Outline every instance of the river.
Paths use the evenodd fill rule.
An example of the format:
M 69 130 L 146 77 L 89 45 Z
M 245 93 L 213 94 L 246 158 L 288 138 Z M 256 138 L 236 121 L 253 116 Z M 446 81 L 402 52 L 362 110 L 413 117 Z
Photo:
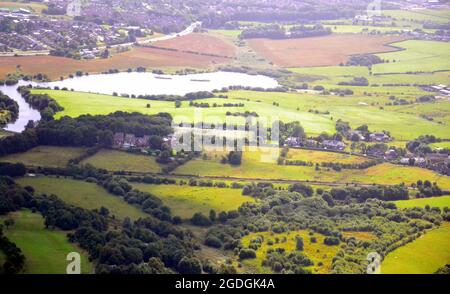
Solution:
M 110 95 L 114 93 L 121 94 L 136 95 L 157 95 L 161 94 L 174 95 L 183 95 L 190 92 L 209 91 L 231 86 L 258 87 L 266 89 L 275 88 L 279 86 L 278 82 L 274 79 L 263 75 L 251 75 L 242 73 L 230 72 L 222 72 L 217 72 L 182 75 L 161 75 L 150 73 L 125 72 L 113 74 L 97 74 L 71 78 L 60 81 L 41 83 L 31 83 L 33 86 L 66 88 L 75 91 L 106 94 Z M 17 86 L 29 84 L 31 82 L 20 81 L 18 85 L 10 86 L 0 86 L 0 90 L 19 103 L 19 116 L 16 121 L 9 124 L 3 129 L 14 132 L 21 132 L 25 127 L 29 120 L 37 121 L 41 119 L 38 111 L 31 108 L 28 104 L 17 91 Z

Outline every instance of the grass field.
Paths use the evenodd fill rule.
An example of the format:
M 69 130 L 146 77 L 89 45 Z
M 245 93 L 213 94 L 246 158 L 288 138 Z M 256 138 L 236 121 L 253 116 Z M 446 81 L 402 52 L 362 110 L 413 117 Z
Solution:
M 17 10 L 21 8 L 26 9 L 33 11 L 37 13 L 41 13 L 43 9 L 47 9 L 47 5 L 40 3 L 26 3 L 7 1 L 1 1 L 0 4 L 0 8 L 7 8 L 11 11 Z
M 443 10 L 418 10 L 414 11 L 408 10 L 382 10 L 382 15 L 389 16 L 396 20 L 404 20 L 423 23 L 424 22 L 429 22 L 446 23 L 450 21 L 449 10 L 441 9 Z
M 8 155 L 4 157 L 0 157 L 0 161 L 7 162 L 21 162 L 26 165 L 35 166 L 60 167 L 65 167 L 69 162 L 69 160 L 75 158 L 79 156 L 84 153 L 85 148 L 71 147 L 41 146 L 38 146 L 26 152 Z
M 389 60 L 389 63 L 377 64 L 373 66 L 373 72 L 374 74 L 418 72 L 432 72 L 442 70 L 450 70 L 450 44 L 446 42 L 415 40 L 409 40 L 392 44 L 406 50 L 394 52 L 379 54 L 379 57 L 385 60 Z
M 5 235 L 21 249 L 26 258 L 24 273 L 29 274 L 65 274 L 68 263 L 66 259 L 67 254 L 71 252 L 78 252 L 81 256 L 81 269 L 82 273 L 92 273 L 93 269 L 92 263 L 88 261 L 87 254 L 80 249 L 75 244 L 69 243 L 65 232 L 57 230 L 49 230 L 45 229 L 43 217 L 38 213 L 32 213 L 26 210 L 11 213 L 6 217 L 2 216 L 0 219 L 13 218 L 15 222 L 14 226 L 4 231 Z
M 0 57 L 0 79 L 5 78 L 8 73 L 15 73 L 17 69 L 17 65 L 20 65 L 23 74 L 35 75 L 39 73 L 45 74 L 51 79 L 58 79 L 62 76 L 66 77 L 78 71 L 93 73 L 99 73 L 113 69 L 126 70 L 129 68 L 135 68 L 139 66 L 157 68 L 184 68 L 188 67 L 199 68 L 207 68 L 215 64 L 229 62 L 228 58 L 217 57 L 151 48 L 135 47 L 129 51 L 117 54 L 107 59 L 79 60 L 54 56 L 30 56 L 8 57 Z
M 326 152 L 320 151 L 299 149 L 295 149 L 291 148 L 288 152 L 286 159 L 289 160 L 297 160 L 316 163 L 330 162 L 346 164 L 356 164 L 366 162 L 369 160 L 364 157 L 332 152 Z
M 423 119 L 418 112 L 410 113 L 386 109 L 381 111 L 376 103 L 388 102 L 389 95 L 411 99 L 424 92 L 412 87 L 397 87 L 385 90 L 380 94 L 370 96 L 364 95 L 363 91 L 379 93 L 382 89 L 375 87 L 355 87 L 355 95 L 346 97 L 299 93 L 279 93 L 248 91 L 229 91 L 226 103 L 244 103 L 245 107 L 240 107 L 238 111 L 256 111 L 260 117 L 277 118 L 285 122 L 299 120 L 308 134 L 319 134 L 323 132 L 334 132 L 335 121 L 339 118 L 350 122 L 351 126 L 355 128 L 363 124 L 368 124 L 371 131 L 377 131 L 388 130 L 398 141 L 411 140 L 421 135 L 432 134 L 441 138 L 450 138 L 450 133 L 447 126 Z M 56 118 L 66 115 L 74 117 L 84 114 L 107 114 L 119 110 L 131 112 L 135 111 L 147 114 L 153 114 L 161 112 L 168 112 L 172 114 L 175 121 L 193 121 L 197 108 L 187 106 L 188 102 L 183 102 L 181 108 L 175 108 L 174 102 L 150 101 L 151 109 L 145 106 L 150 102 L 144 99 L 131 99 L 112 96 L 78 92 L 47 90 L 33 90 L 34 93 L 47 93 L 66 109 L 57 113 Z M 199 111 L 202 121 L 214 123 L 227 121 L 231 123 L 244 121 L 243 117 L 226 116 L 226 111 L 235 112 L 237 108 L 223 107 L 210 107 Z M 199 99 L 198 102 L 216 103 L 221 104 L 225 102 L 220 98 Z M 330 111 L 329 115 L 311 113 L 310 108 L 322 112 Z M 443 107 L 430 104 L 431 106 L 419 106 L 439 109 Z M 274 113 L 273 101 L 280 104 Z
M 349 231 L 345 231 L 341 233 L 343 234 L 342 235 L 347 238 L 353 237 L 359 240 L 364 241 L 370 241 L 376 238 L 376 234 L 375 236 L 372 232 Z
M 263 245 L 256 251 L 256 258 L 243 260 L 242 263 L 254 273 L 271 273 L 271 269 L 261 265 L 261 263 L 265 258 L 268 248 L 284 248 L 288 252 L 294 251 L 296 247 L 296 236 L 299 236 L 303 238 L 304 245 L 304 249 L 303 253 L 307 255 L 314 263 L 314 265 L 308 268 L 314 273 L 329 273 L 333 257 L 335 256 L 340 246 L 328 246 L 323 244 L 324 236 L 320 234 L 314 234 L 317 240 L 317 243 L 311 243 L 309 232 L 305 230 L 297 231 L 278 234 L 268 232 L 252 233 L 242 238 L 242 245 L 247 248 L 251 240 L 261 235 L 264 239 Z M 267 240 L 272 240 L 275 244 L 271 246 L 267 244 Z M 275 238 L 278 238 L 281 242 L 275 243 Z M 286 238 L 286 242 L 282 242 L 283 238 Z M 318 265 L 319 261 L 324 265 Z
M 180 174 L 198 176 L 233 177 L 249 179 L 284 180 L 313 181 L 340 183 L 384 184 L 391 185 L 403 183 L 411 184 L 420 179 L 424 180 L 427 179 L 440 185 L 442 189 L 450 189 L 450 178 L 446 176 L 442 176 L 430 170 L 420 168 L 416 167 L 402 166 L 385 163 L 361 170 L 345 170 L 338 172 L 323 168 L 317 172 L 314 167 L 296 166 L 281 166 L 276 164 L 276 162 L 264 162 L 262 154 L 270 154 L 264 148 L 262 151 L 250 151 L 244 152 L 241 166 L 234 166 L 220 163 L 221 156 L 209 156 L 209 160 L 197 159 L 192 160 L 176 169 L 173 173 Z
M 82 161 L 81 164 L 90 164 L 98 168 L 105 169 L 109 171 L 121 171 L 144 172 L 148 172 L 157 173 L 161 171 L 160 166 L 156 162 L 154 157 L 139 155 L 134 154 L 121 151 L 107 149 L 103 149 L 94 155 Z
M 147 217 L 148 215 L 138 208 L 127 203 L 121 198 L 109 193 L 99 185 L 92 183 L 65 178 L 61 178 L 40 176 L 32 178 L 28 177 L 18 179 L 18 183 L 24 186 L 31 186 L 35 189 L 37 193 L 44 193 L 48 195 L 54 194 L 66 203 L 87 209 L 98 209 L 103 206 L 107 208 L 110 212 L 110 215 L 114 215 L 116 218 L 123 219 L 127 217 L 133 220 Z
M 373 36 L 353 34 L 336 34 L 331 36 L 309 38 L 277 40 L 263 39 L 253 39 L 248 41 L 250 47 L 257 52 L 275 64 L 284 67 L 302 67 L 339 65 L 341 63 L 345 63 L 350 55 L 356 54 L 375 53 L 395 51 L 396 49 L 386 45 L 403 39 L 399 37 L 389 36 Z
M 432 274 L 441 267 L 450 263 L 450 223 L 444 222 L 439 228 L 431 230 L 412 242 L 393 251 L 386 256 L 381 265 L 381 272 L 385 274 Z
M 245 202 L 255 202 L 254 198 L 247 196 L 243 196 L 241 188 L 240 189 L 205 187 L 200 187 L 165 185 L 159 185 L 139 184 L 133 183 L 132 186 L 138 190 L 148 192 L 155 195 L 162 200 L 165 205 L 171 208 L 172 213 L 186 219 L 192 217 L 193 214 L 197 212 L 201 212 L 206 215 L 209 215 L 210 210 L 213 209 L 217 212 L 235 210 Z
M 431 207 L 437 207 L 441 209 L 445 208 L 446 207 L 450 208 L 450 196 L 443 196 L 439 197 L 423 198 L 406 200 L 396 201 L 394 202 L 398 208 L 402 209 L 407 208 L 419 207 L 423 208 L 427 205 Z

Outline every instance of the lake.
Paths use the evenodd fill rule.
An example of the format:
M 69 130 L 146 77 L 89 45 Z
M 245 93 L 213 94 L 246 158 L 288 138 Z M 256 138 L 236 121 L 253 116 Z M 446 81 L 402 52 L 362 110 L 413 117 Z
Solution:
M 192 92 L 205 91 L 211 91 L 215 89 L 220 89 L 224 87 L 235 86 L 274 88 L 279 86 L 278 82 L 274 79 L 266 76 L 231 72 L 220 72 L 180 75 L 160 75 L 151 73 L 123 72 L 124 73 L 91 75 L 40 84 L 45 87 L 65 87 L 77 91 L 107 94 L 113 94 L 114 91 L 119 94 L 150 95 L 166 94 L 181 95 Z
M 279 87 L 278 83 L 275 79 L 261 75 L 252 75 L 241 73 L 221 71 L 217 72 L 181 75 L 161 75 L 150 73 L 125 72 L 113 74 L 97 74 L 71 78 L 60 81 L 41 83 L 20 81 L 18 85 L 10 86 L 0 86 L 0 90 L 7 95 L 18 102 L 19 106 L 19 118 L 14 122 L 7 125 L 4 129 L 13 132 L 22 132 L 29 120 L 37 121 L 41 119 L 38 111 L 31 108 L 25 101 L 17 91 L 17 87 L 21 85 L 32 84 L 33 86 L 66 88 L 74 91 L 98 93 L 111 95 L 115 92 L 119 94 L 140 95 L 156 95 L 160 94 L 183 95 L 190 92 L 209 91 L 231 86 L 258 87 L 266 89 Z

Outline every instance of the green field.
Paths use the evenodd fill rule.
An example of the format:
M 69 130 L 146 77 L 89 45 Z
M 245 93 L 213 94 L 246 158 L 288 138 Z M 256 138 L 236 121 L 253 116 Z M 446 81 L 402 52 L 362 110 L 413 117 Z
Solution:
M 429 22 L 446 23 L 450 21 L 450 10 L 441 9 L 439 10 L 418 10 L 414 11 L 408 10 L 382 10 L 382 15 L 389 16 L 395 20 L 403 20 L 422 23 L 425 22 Z
M 8 155 L 4 157 L 0 157 L 0 161 L 7 162 L 21 162 L 26 165 L 35 166 L 58 167 L 64 167 L 68 164 L 70 159 L 73 159 L 83 154 L 85 150 L 84 148 L 72 147 L 39 146 L 38 146 L 25 152 Z
M 388 53 L 378 54 L 379 57 L 385 60 L 389 60 L 389 63 L 377 64 L 373 66 L 373 73 L 396 73 L 419 72 L 430 72 L 446 70 L 450 70 L 450 43 L 446 42 L 415 40 L 410 40 L 392 44 L 406 50 Z
M 189 186 L 185 185 L 181 186 L 167 185 L 160 185 L 138 184 L 133 183 L 132 186 L 141 191 L 148 192 L 156 196 L 162 200 L 164 204 L 171 208 L 172 213 L 183 218 L 190 218 L 195 212 L 201 212 L 206 215 L 209 215 L 210 210 L 213 209 L 217 212 L 234 210 L 246 202 L 255 202 L 254 198 L 247 196 L 243 196 L 241 189 Z
M 71 252 L 78 252 L 81 256 L 81 267 L 82 273 L 92 273 L 93 269 L 93 264 L 87 260 L 87 254 L 80 249 L 75 244 L 69 243 L 65 232 L 57 230 L 51 230 L 45 229 L 43 217 L 38 213 L 32 213 L 26 210 L 10 213 L 7 217 L 3 216 L 0 219 L 13 218 L 15 222 L 14 226 L 4 230 L 5 235 L 21 249 L 26 258 L 24 273 L 31 274 L 65 274 L 68 263 L 66 260 L 66 255 Z
M 286 159 L 289 160 L 298 160 L 307 162 L 318 163 L 331 162 L 345 164 L 356 164 L 366 162 L 370 160 L 366 158 L 361 156 L 356 156 L 347 154 L 332 152 L 327 152 L 312 150 L 299 149 L 295 149 L 291 148 L 288 152 Z
M 242 245 L 247 248 L 251 240 L 261 235 L 264 239 L 263 245 L 256 251 L 256 258 L 243 260 L 242 262 L 246 267 L 250 269 L 251 273 L 262 273 L 266 274 L 271 273 L 271 269 L 261 265 L 261 263 L 265 258 L 268 248 L 284 248 L 288 252 L 294 251 L 296 247 L 296 236 L 299 236 L 303 238 L 304 245 L 304 249 L 303 253 L 307 255 L 314 263 L 314 265 L 308 268 L 314 273 L 329 273 L 331 268 L 332 259 L 336 254 L 340 246 L 328 246 L 323 244 L 324 236 L 317 233 L 313 235 L 317 238 L 317 243 L 311 243 L 309 232 L 305 230 L 297 231 L 277 234 L 272 232 L 268 232 L 252 233 L 242 238 Z M 271 240 L 275 242 L 275 238 L 279 238 L 280 242 L 273 245 L 268 245 L 266 241 Z M 286 242 L 282 242 L 283 238 L 286 238 Z M 324 265 L 317 265 L 320 261 Z
M 355 87 L 355 96 L 342 97 L 300 93 L 280 93 L 245 91 L 229 91 L 226 103 L 245 103 L 244 107 L 235 108 L 229 107 L 212 107 L 200 110 L 193 107 L 189 107 L 187 102 L 183 102 L 181 108 L 175 108 L 172 102 L 151 101 L 152 107 L 147 109 L 145 105 L 150 101 L 142 99 L 131 99 L 95 94 L 48 90 L 32 90 L 37 93 L 47 92 L 64 107 L 65 111 L 58 113 L 58 117 L 65 115 L 74 117 L 84 114 L 106 114 L 119 110 L 140 112 L 146 114 L 154 114 L 160 112 L 168 112 L 173 115 L 175 121 L 193 121 L 196 111 L 201 114 L 195 120 L 216 123 L 226 121 L 230 123 L 244 123 L 244 117 L 225 116 L 226 112 L 245 111 L 255 111 L 261 117 L 277 119 L 287 122 L 296 120 L 300 121 L 308 134 L 318 134 L 322 132 L 334 132 L 335 121 L 339 118 L 350 122 L 351 126 L 356 127 L 367 123 L 372 131 L 388 130 L 398 141 L 410 140 L 422 135 L 430 133 L 442 138 L 450 138 L 450 132 L 446 126 L 426 120 L 419 116 L 388 110 L 390 109 L 380 110 L 378 103 L 383 104 L 389 102 L 388 97 L 394 95 L 399 98 L 414 99 L 424 92 L 414 87 L 393 87 L 389 88 L 367 87 Z M 216 103 L 223 104 L 225 99 L 215 98 L 197 100 L 199 102 Z M 316 114 L 308 110 L 319 110 L 321 113 L 330 112 L 330 114 Z M 274 113 L 273 101 L 280 104 Z M 363 93 L 375 93 L 369 97 Z
M 431 230 L 412 242 L 393 251 L 386 256 L 381 265 L 381 272 L 385 274 L 431 274 L 445 265 L 450 263 L 450 223 L 446 222 L 438 228 Z
M 92 209 L 98 209 L 103 206 L 107 208 L 110 212 L 110 214 L 120 219 L 127 217 L 133 220 L 147 217 L 148 215 L 138 208 L 125 202 L 122 198 L 109 193 L 99 185 L 92 183 L 65 178 L 61 178 L 40 176 L 32 178 L 29 177 L 17 179 L 18 183 L 24 186 L 31 186 L 35 189 L 37 193 L 44 193 L 48 195 L 54 194 L 58 196 L 60 199 L 69 204 L 91 210 Z
M 220 163 L 221 156 L 209 156 L 208 160 L 198 158 L 192 160 L 176 169 L 173 173 L 178 174 L 197 176 L 232 177 L 248 179 L 285 180 L 313 181 L 340 183 L 386 184 L 389 185 L 399 184 L 403 182 L 410 185 L 420 179 L 424 180 L 427 179 L 433 182 L 437 182 L 442 189 L 450 189 L 450 178 L 446 176 L 442 176 L 430 170 L 414 167 L 394 165 L 389 163 L 385 163 L 361 170 L 343 170 L 339 172 L 323 168 L 317 172 L 314 167 L 302 166 L 291 166 L 277 165 L 276 159 L 272 162 L 267 162 L 263 156 L 269 154 L 265 148 L 258 151 L 250 151 L 244 152 L 241 166 L 234 166 Z
M 396 206 L 401 209 L 406 208 L 419 207 L 423 208 L 427 205 L 431 207 L 437 207 L 441 209 L 445 208 L 446 207 L 450 208 L 450 196 L 441 196 L 439 197 L 424 198 L 405 200 L 395 201 Z
M 81 164 L 90 164 L 98 168 L 105 169 L 109 171 L 121 171 L 144 172 L 158 173 L 161 172 L 161 168 L 156 162 L 154 157 L 129 153 L 122 151 L 113 150 L 109 149 L 102 149 L 94 155 L 82 161 Z

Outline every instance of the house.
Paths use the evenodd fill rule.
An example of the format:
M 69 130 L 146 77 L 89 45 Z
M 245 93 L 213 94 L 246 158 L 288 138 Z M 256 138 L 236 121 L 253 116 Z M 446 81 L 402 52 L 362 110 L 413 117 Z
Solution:
M 308 139 L 304 141 L 304 146 L 307 147 L 312 148 L 316 148 L 317 146 L 317 141 L 309 139 Z
M 355 141 L 364 141 L 365 139 L 365 137 L 363 136 L 361 131 L 355 130 L 350 130 L 347 134 L 347 138 L 350 140 Z M 357 137 L 357 140 L 356 139 Z
M 392 160 L 397 158 L 398 157 L 398 153 L 393 149 L 389 149 L 391 150 L 386 151 L 384 155 L 384 159 L 387 160 Z
M 122 146 L 124 143 L 124 133 L 120 132 L 119 133 L 115 133 L 113 137 L 113 142 L 114 146 Z
M 136 142 L 135 140 L 136 147 L 147 148 L 149 147 L 149 140 L 150 136 L 147 136 L 147 135 L 143 137 L 136 137 Z
M 378 133 L 373 133 L 369 135 L 369 138 L 371 142 L 387 142 L 391 140 L 391 137 L 390 137 L 386 134 L 382 132 L 376 132 Z
M 285 141 L 285 146 L 294 147 L 300 147 L 302 146 L 302 142 L 300 138 L 298 137 L 288 137 Z
M 334 140 L 324 140 L 322 143 L 323 148 L 326 149 L 339 150 L 343 150 L 345 149 L 345 145 L 343 142 Z
M 136 144 L 136 138 L 134 134 L 125 134 L 124 142 L 122 147 L 126 148 L 130 148 L 135 146 Z

